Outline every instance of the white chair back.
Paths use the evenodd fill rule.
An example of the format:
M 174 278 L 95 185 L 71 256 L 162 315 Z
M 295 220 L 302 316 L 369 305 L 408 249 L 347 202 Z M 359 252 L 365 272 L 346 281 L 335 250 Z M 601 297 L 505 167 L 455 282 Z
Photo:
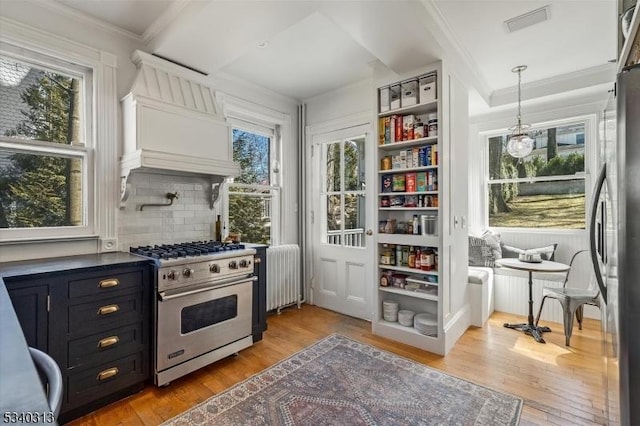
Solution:
M 565 286 L 566 288 L 585 289 L 594 294 L 594 298 L 599 292 L 589 251 L 585 250 L 578 253 L 573 259 Z

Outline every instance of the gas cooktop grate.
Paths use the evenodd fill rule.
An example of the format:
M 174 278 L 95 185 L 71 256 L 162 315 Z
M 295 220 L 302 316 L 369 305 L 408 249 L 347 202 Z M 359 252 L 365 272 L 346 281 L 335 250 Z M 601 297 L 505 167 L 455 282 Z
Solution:
M 187 243 L 140 246 L 138 247 L 130 247 L 131 253 L 156 259 L 161 259 L 165 260 L 172 259 L 181 258 L 189 256 L 197 256 L 206 255 L 229 251 L 245 249 L 245 245 L 232 243 L 230 244 L 225 244 L 215 241 L 197 241 L 195 242 Z

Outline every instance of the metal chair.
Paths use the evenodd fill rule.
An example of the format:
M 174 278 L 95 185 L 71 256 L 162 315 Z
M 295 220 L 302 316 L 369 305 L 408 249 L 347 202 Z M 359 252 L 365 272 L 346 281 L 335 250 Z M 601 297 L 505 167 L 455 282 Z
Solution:
M 600 309 L 600 292 L 593 276 L 587 289 L 567 286 L 572 271 L 578 267 L 575 265 L 577 256 L 583 253 L 587 253 L 581 258 L 588 258 L 588 250 L 580 250 L 573 255 L 570 262 L 570 268 L 566 275 L 563 286 L 559 288 L 543 287 L 542 292 L 543 296 L 535 322 L 537 327 L 546 297 L 558 300 L 562 306 L 565 337 L 565 345 L 570 347 L 570 340 L 573 328 L 573 316 L 575 315 L 579 325 L 579 329 L 582 330 L 583 310 L 585 304 L 596 306 Z M 590 263 L 587 267 L 591 268 Z
M 60 411 L 63 395 L 63 380 L 61 371 L 59 367 L 52 357 L 45 353 L 33 347 L 29 347 L 30 354 L 39 373 L 46 378 L 46 383 L 48 403 L 56 419 Z

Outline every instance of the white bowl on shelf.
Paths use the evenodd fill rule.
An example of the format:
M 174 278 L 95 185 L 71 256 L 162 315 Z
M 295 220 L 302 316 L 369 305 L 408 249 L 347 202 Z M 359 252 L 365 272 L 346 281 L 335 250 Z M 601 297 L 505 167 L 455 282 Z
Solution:
M 413 311 L 409 310 L 399 310 L 398 313 L 398 321 L 401 325 L 409 327 L 412 327 L 414 323 L 414 317 L 415 313 Z

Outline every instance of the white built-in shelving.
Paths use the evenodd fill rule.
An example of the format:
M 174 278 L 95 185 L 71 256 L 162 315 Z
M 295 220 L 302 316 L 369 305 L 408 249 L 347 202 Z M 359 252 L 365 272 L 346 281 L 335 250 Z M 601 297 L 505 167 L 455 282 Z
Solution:
M 417 204 L 382 206 L 383 198 L 407 199 L 405 197 L 441 196 L 440 191 L 435 187 L 428 190 L 396 191 L 382 191 L 382 181 L 386 176 L 434 173 L 439 180 L 439 164 L 435 157 L 429 158 L 427 165 L 411 164 L 407 167 L 384 168 L 381 163 L 383 158 L 397 155 L 402 151 L 408 151 L 420 148 L 439 151 L 442 138 L 436 131 L 434 135 L 428 136 L 428 115 L 436 114 L 440 123 L 441 111 L 441 100 L 437 98 L 420 103 L 420 91 L 416 86 L 416 104 L 377 113 L 379 122 L 377 140 L 383 143 L 384 119 L 392 120 L 396 117 L 413 116 L 425 126 L 424 137 L 414 138 L 378 144 L 378 188 L 379 186 L 377 217 L 381 224 L 388 220 L 407 223 L 406 230 L 414 215 L 429 215 L 435 217 L 439 225 L 441 212 L 440 201 L 434 206 Z M 416 329 L 385 320 L 381 305 L 383 300 L 393 300 L 399 304 L 399 309 L 413 310 L 416 314 L 425 312 L 436 313 L 441 318 L 440 294 L 442 277 L 438 270 L 424 270 L 404 265 L 399 260 L 390 265 L 381 263 L 377 266 L 379 278 L 387 274 L 397 277 L 413 278 L 429 285 L 430 291 L 415 291 L 391 285 L 387 286 L 378 285 L 375 299 L 377 307 L 373 323 L 374 333 L 437 353 L 444 353 L 443 322 L 438 320 L 438 335 L 433 337 L 420 334 Z M 442 248 L 441 226 L 437 225 L 433 235 L 423 235 L 421 230 L 416 234 L 379 232 L 377 236 L 377 257 L 392 248 L 395 255 L 397 246 L 407 249 L 427 249 L 439 255 Z M 433 91 L 441 94 L 442 87 L 440 83 L 439 66 L 410 78 L 416 79 L 420 75 L 431 75 L 435 84 Z M 388 82 L 389 86 L 401 83 L 397 82 Z M 390 135 L 390 139 L 394 139 L 395 133 Z
M 466 264 L 466 245 L 466 229 L 452 229 L 453 223 L 459 223 L 451 215 L 466 216 L 466 173 L 456 170 L 456 176 L 447 161 L 451 161 L 455 153 L 452 143 L 453 136 L 462 143 L 456 165 L 466 169 L 467 102 L 466 91 L 439 62 L 429 67 L 398 77 L 380 78 L 376 85 L 377 113 L 376 129 L 378 176 L 375 218 L 379 226 L 376 236 L 377 280 L 374 292 L 375 309 L 372 324 L 372 333 L 444 356 L 469 325 L 468 310 L 466 303 L 466 273 L 452 272 L 451 265 Z M 421 91 L 418 84 L 417 99 L 411 99 L 412 105 L 402 106 L 404 99 L 400 97 L 400 107 L 379 112 L 382 90 L 428 75 L 433 80 L 435 96 L 427 101 L 420 99 Z M 415 328 L 402 325 L 398 322 L 385 320 L 383 301 L 397 301 L 400 310 L 410 310 L 416 313 L 429 313 L 437 317 L 437 335 L 430 336 L 419 333 Z M 429 120 L 437 117 L 437 130 L 430 135 L 427 129 L 416 138 L 412 138 L 410 130 L 402 135 L 402 140 L 395 141 L 395 133 L 386 130 L 389 122 L 405 116 L 427 125 Z M 424 249 L 429 253 L 437 254 L 437 267 L 427 270 L 397 263 L 395 259 L 399 251 L 401 256 L 412 247 Z M 432 224 L 435 216 L 435 228 L 423 233 L 421 228 L 416 234 L 408 231 L 415 215 L 421 227 L 423 214 L 426 223 Z M 404 173 L 405 183 L 404 191 L 402 184 L 389 186 L 389 178 L 401 180 Z M 461 193 L 459 198 L 451 198 L 451 190 Z M 432 180 L 427 179 L 426 189 L 422 178 L 431 174 Z M 456 128 L 451 128 L 452 116 L 456 116 Z M 401 157 L 413 157 L 405 165 Z M 405 185 L 416 177 L 415 185 Z M 419 160 L 414 162 L 417 148 Z M 426 161 L 419 157 L 424 153 Z

